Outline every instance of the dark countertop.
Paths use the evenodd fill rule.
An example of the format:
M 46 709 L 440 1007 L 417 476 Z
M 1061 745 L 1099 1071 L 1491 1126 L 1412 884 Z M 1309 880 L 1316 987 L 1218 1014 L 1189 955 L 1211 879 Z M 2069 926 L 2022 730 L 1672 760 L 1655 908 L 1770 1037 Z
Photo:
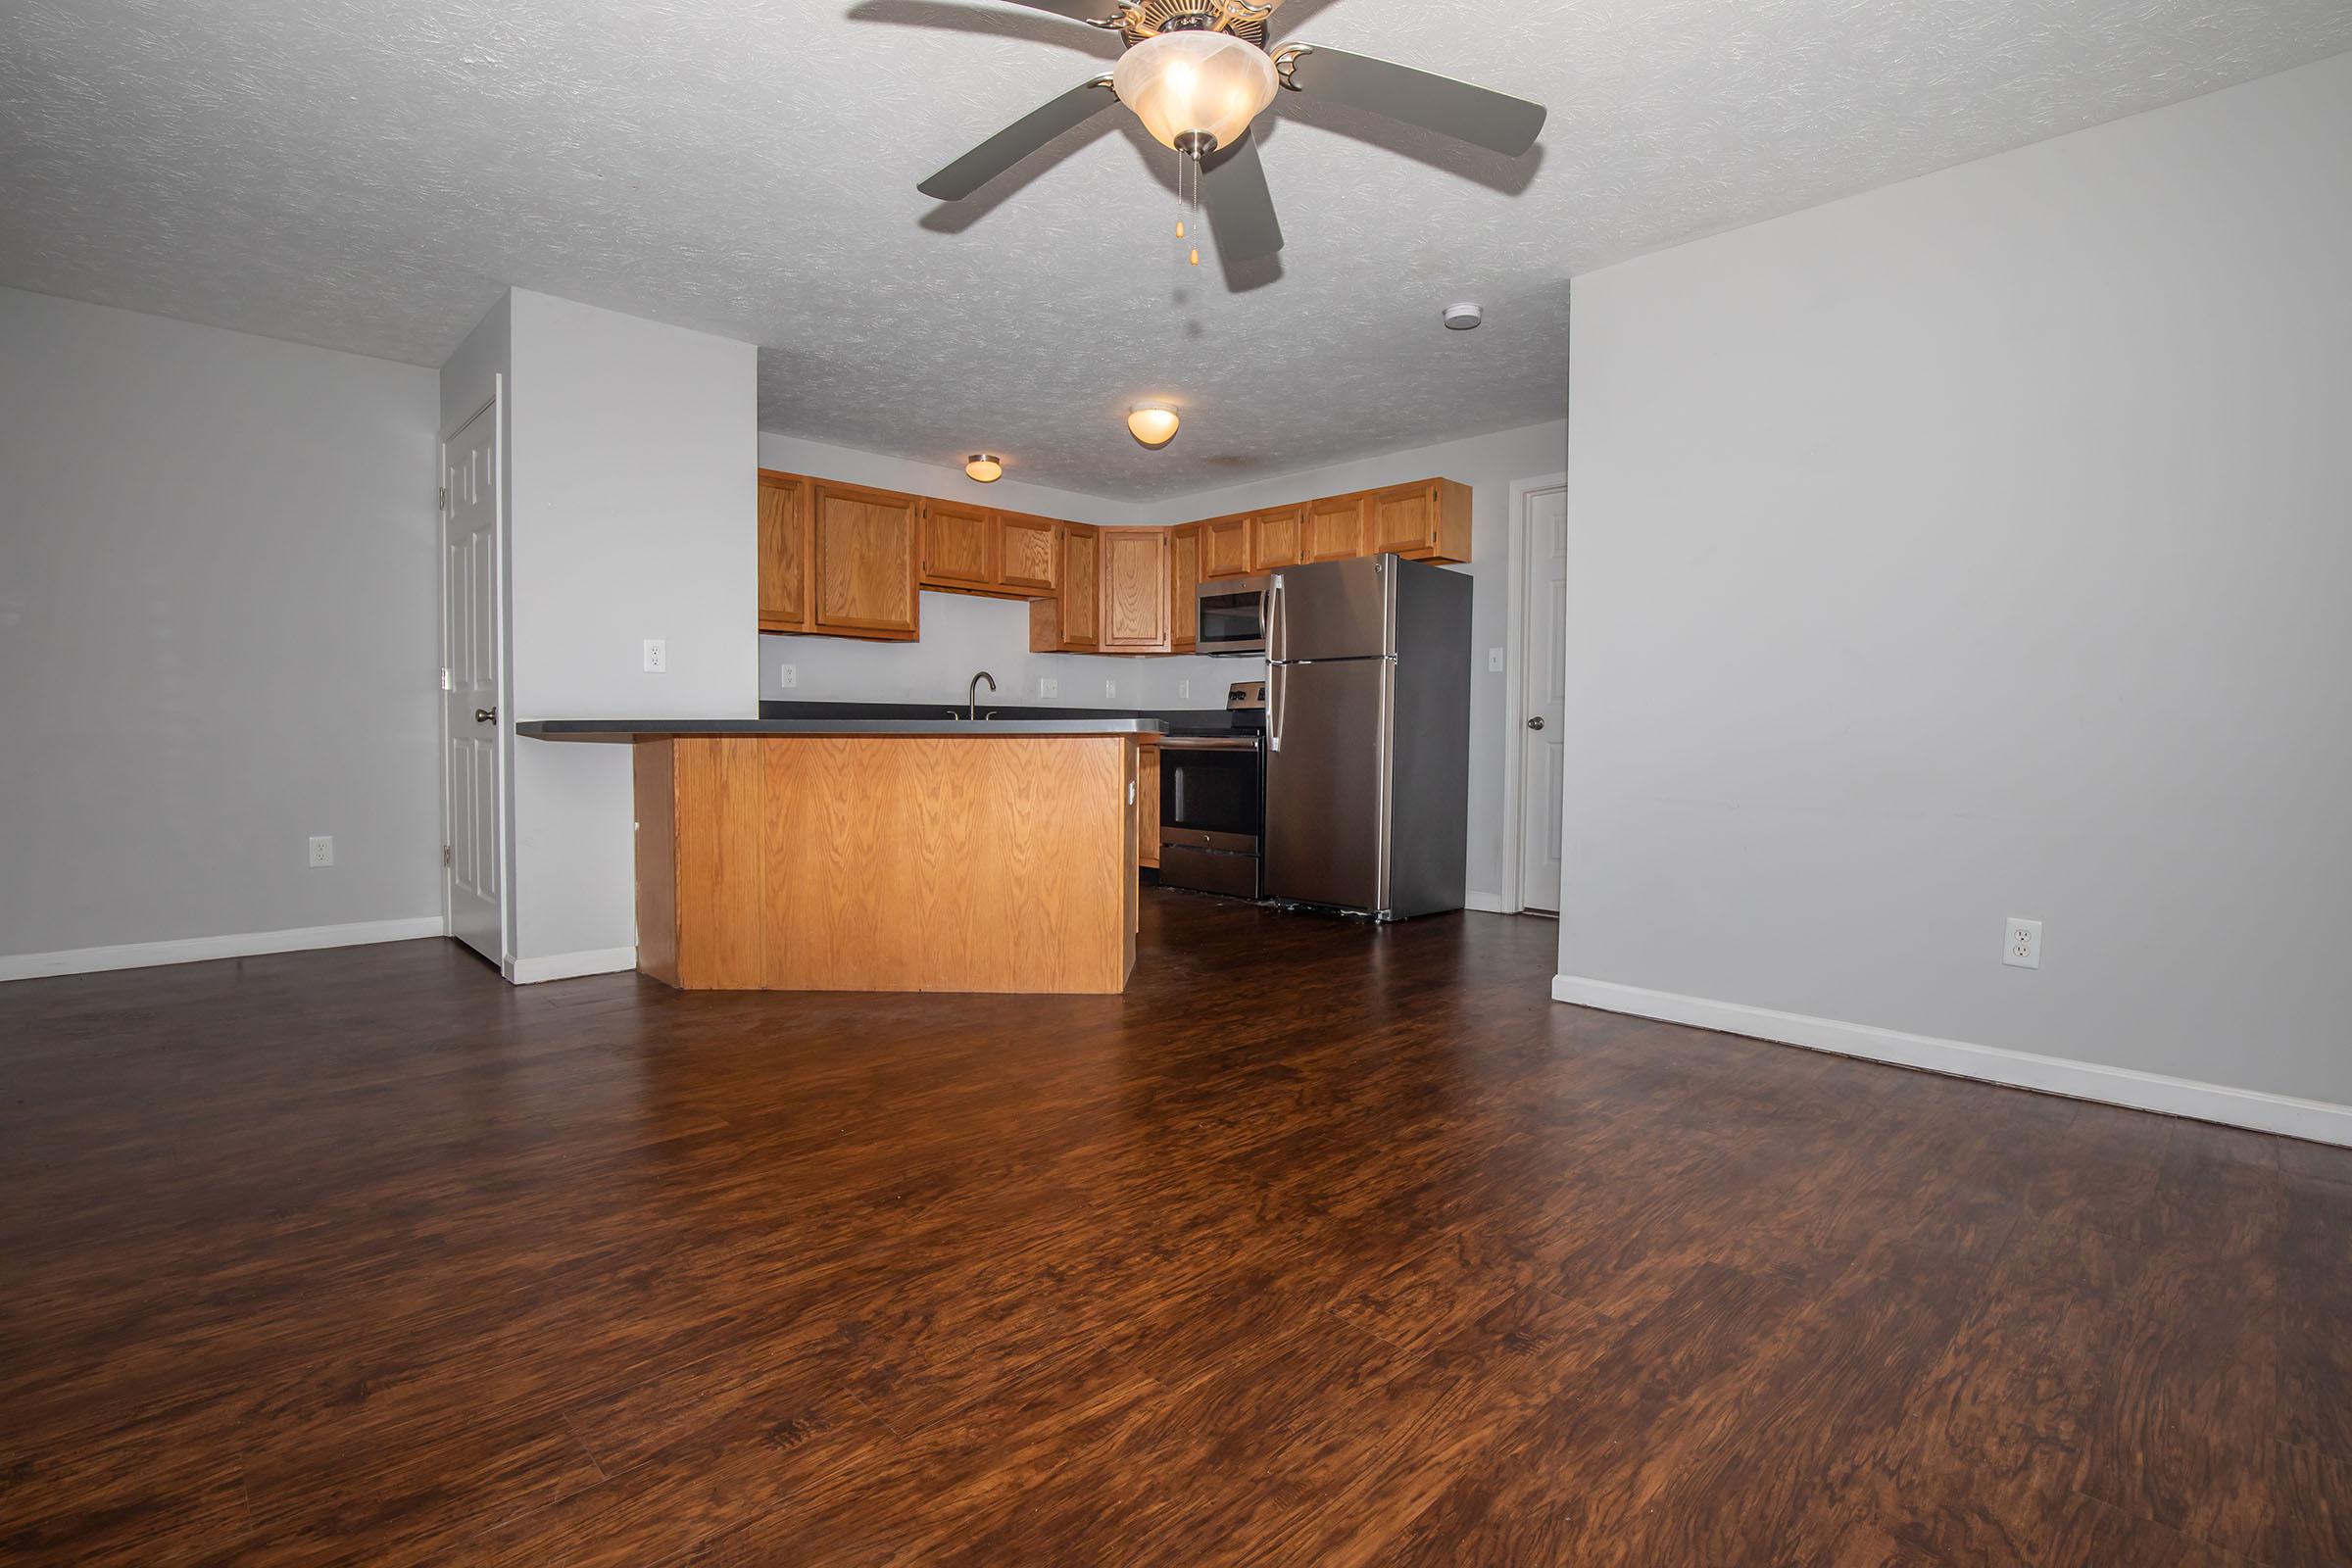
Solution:
M 931 717 L 809 717 L 739 719 L 569 719 L 526 721 L 516 724 L 516 734 L 550 741 L 629 742 L 643 737 L 730 735 L 762 736 L 854 735 L 944 736 L 948 737 L 1157 735 L 1167 728 L 1155 719 L 1116 715 L 1099 715 L 1086 718 L 1001 718 L 975 721 L 946 717 L 944 709 L 931 709 Z
M 1255 722 L 1236 724 L 1234 714 L 1222 707 L 1200 710 L 1127 710 L 1032 706 L 982 701 L 980 713 L 996 713 L 996 724 L 1015 721 L 1130 719 L 1155 721 L 1167 734 L 1192 735 L 1253 732 L 1263 726 Z M 879 703 L 762 700 L 760 707 L 762 719 L 946 719 L 952 712 L 960 716 L 964 706 L 953 703 Z M 1252 722 L 1263 715 L 1254 711 L 1248 716 Z

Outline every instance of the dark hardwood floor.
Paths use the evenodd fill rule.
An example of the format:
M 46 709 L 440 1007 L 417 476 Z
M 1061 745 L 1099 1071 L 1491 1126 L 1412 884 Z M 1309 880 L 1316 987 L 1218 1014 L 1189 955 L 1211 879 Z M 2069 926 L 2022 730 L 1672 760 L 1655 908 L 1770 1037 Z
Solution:
M 1378 930 L 1154 893 L 1133 989 L 1118 999 L 681 995 L 626 975 L 514 990 L 438 941 L 0 986 L 0 1561 L 36 1563 L 444 1564 L 1531 1565 L 2305 1565 L 2352 1561 L 2352 1152 L 2036 1097 L 1550 1004 L 1551 924 L 1471 914 Z

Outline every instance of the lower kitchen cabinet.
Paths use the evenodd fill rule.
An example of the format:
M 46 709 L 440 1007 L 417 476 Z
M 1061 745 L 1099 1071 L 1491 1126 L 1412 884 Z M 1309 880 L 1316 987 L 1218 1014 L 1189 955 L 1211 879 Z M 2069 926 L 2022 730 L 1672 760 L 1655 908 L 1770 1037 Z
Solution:
M 1137 824 L 1138 862 L 1140 866 L 1156 869 L 1160 862 L 1160 752 L 1156 737 L 1145 736 L 1139 746 L 1138 762 Z

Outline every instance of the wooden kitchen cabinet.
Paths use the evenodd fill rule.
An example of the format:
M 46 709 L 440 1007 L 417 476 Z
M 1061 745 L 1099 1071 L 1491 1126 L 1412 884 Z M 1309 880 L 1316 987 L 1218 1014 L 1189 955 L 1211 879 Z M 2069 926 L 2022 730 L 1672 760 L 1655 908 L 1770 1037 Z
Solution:
M 1144 736 L 1139 743 L 1138 761 L 1137 825 L 1138 865 L 1156 869 L 1160 863 L 1160 751 L 1156 736 Z
M 1250 571 L 1250 519 L 1246 514 L 1210 519 L 1200 523 L 1200 574 L 1203 579 L 1248 575 Z
M 1001 583 L 1000 554 L 1004 527 L 998 514 L 986 509 L 945 501 L 924 501 L 921 510 L 922 561 L 921 585 L 952 590 L 995 590 Z
M 1169 540 L 1167 530 L 1155 527 L 1116 527 L 1102 529 L 1098 536 L 1102 589 L 1100 597 L 1100 648 L 1104 652 L 1167 652 L 1169 645 Z
M 1057 523 L 1060 588 L 1055 594 L 1031 600 L 1030 647 L 1032 652 L 1098 652 L 1101 644 L 1099 531 L 1093 524 Z
M 763 469 L 758 475 L 758 594 L 760 629 L 764 632 L 796 633 L 809 630 L 808 601 L 809 575 L 808 481 L 801 476 Z
M 1170 632 L 1170 652 L 1187 653 L 1197 650 L 1198 628 L 1200 530 L 1199 524 L 1188 524 L 1169 529 Z
M 816 481 L 810 488 L 812 621 L 815 630 L 885 640 L 912 640 L 918 635 L 919 523 L 920 502 L 912 496 Z
M 1052 519 L 1007 514 L 1001 514 L 1000 566 L 998 581 L 1004 589 L 1033 595 L 1056 591 L 1060 579 L 1058 536 L 1059 525 Z
M 1301 563 L 1304 559 L 1306 507 L 1298 506 L 1253 514 L 1249 520 L 1250 567 L 1253 572 L 1262 572 Z
M 1470 488 L 1450 480 L 1429 480 L 1371 493 L 1365 502 L 1369 513 L 1370 554 L 1395 553 L 1407 559 L 1468 562 L 1471 542 Z
M 1311 563 L 1353 559 L 1372 553 L 1369 549 L 1369 496 L 1358 494 L 1321 499 L 1309 504 L 1305 510 L 1303 561 Z

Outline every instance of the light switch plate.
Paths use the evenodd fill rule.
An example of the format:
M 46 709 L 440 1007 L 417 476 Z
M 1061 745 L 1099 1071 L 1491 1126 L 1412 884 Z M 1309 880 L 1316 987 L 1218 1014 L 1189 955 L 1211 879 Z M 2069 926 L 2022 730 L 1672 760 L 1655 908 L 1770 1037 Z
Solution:
M 1188 679 L 1179 680 L 1178 695 L 1180 699 L 1190 699 L 1192 695 L 1192 682 Z
M 1491 647 L 1488 654 L 1488 673 L 1502 673 L 1504 668 L 1504 649 L 1500 647 Z
M 1044 698 L 1053 698 L 1058 695 L 1058 682 L 1056 677 L 1040 677 L 1039 682 L 1039 697 Z

